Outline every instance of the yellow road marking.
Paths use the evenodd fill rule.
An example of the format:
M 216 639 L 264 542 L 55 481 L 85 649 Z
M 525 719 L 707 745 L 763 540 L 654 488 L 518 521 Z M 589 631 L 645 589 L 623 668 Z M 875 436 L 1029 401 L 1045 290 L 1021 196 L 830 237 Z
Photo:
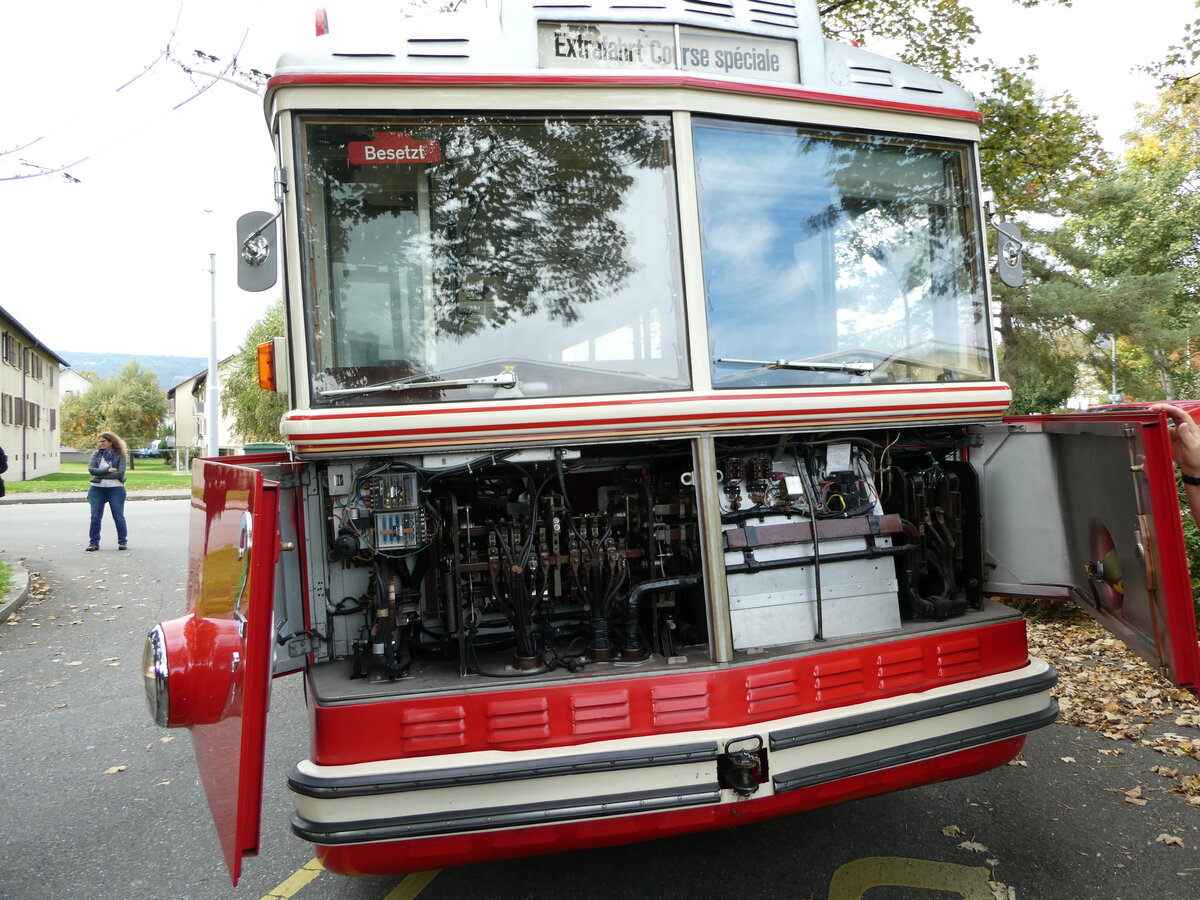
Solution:
M 835 872 L 830 885 L 829 900 L 860 900 L 870 888 L 890 886 L 928 889 L 959 894 L 965 900 L 994 900 L 994 894 L 988 885 L 990 869 L 926 860 L 891 857 L 867 857 L 845 864 Z
M 384 900 L 412 900 L 440 873 L 440 869 L 412 873 L 406 876 L 398 886 L 385 896 Z
M 314 858 L 261 898 L 261 900 L 289 900 L 304 887 L 317 878 L 325 868 Z

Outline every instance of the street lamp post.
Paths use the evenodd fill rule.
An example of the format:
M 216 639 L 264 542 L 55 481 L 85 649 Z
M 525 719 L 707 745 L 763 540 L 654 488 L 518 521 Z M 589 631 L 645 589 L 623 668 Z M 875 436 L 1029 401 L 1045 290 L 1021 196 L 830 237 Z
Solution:
M 217 343 L 216 290 L 216 280 L 215 253 L 210 253 L 211 310 L 210 342 L 206 405 L 207 409 L 207 456 L 214 457 L 219 456 L 219 434 L 220 420 L 218 406 Z
M 1118 392 L 1117 379 L 1117 364 L 1116 335 L 1112 333 L 1109 337 L 1111 365 L 1111 382 L 1110 391 L 1108 395 L 1108 402 L 1113 404 L 1121 402 L 1123 395 Z

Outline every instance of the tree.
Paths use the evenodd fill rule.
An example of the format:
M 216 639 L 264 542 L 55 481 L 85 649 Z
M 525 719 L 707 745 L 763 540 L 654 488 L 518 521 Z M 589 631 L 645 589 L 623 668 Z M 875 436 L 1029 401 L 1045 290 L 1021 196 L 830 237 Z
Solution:
M 62 435 L 64 442 L 77 447 L 90 447 L 99 432 L 110 431 L 120 436 L 130 448 L 148 444 L 160 430 L 167 411 L 164 396 L 154 372 L 143 368 L 135 361 L 129 361 L 114 378 L 101 381 L 85 393 L 68 397 L 62 409 Z
M 1130 351 L 1123 379 L 1141 399 L 1172 399 L 1196 388 L 1200 342 L 1200 106 L 1189 101 L 1195 85 L 1173 85 L 1161 93 L 1158 105 L 1141 112 L 1139 131 L 1132 136 L 1124 162 L 1108 176 L 1097 179 L 1079 199 L 1059 238 L 1061 247 L 1074 256 L 1078 279 L 1069 303 L 1098 332 L 1124 337 Z
M 967 52 L 979 30 L 970 4 L 964 0 L 829 0 L 818 7 L 825 33 L 832 38 L 866 47 L 879 43 L 890 45 L 887 52 L 916 67 L 950 78 L 980 67 L 979 61 Z M 1030 7 L 1045 3 L 1070 4 L 1071 0 L 1010 0 L 1015 5 Z
M 222 413 L 232 417 L 235 432 L 247 441 L 281 441 L 279 426 L 282 415 L 289 409 L 287 395 L 262 389 L 258 383 L 257 347 L 260 343 L 285 334 L 284 302 L 280 297 L 270 305 L 259 320 L 253 324 L 225 375 L 220 398 Z
M 994 291 L 1001 304 L 996 326 L 1001 337 L 1001 377 L 1014 388 L 1013 412 L 1024 413 L 1047 412 L 1064 405 L 1075 389 L 1080 362 L 1091 343 L 1072 304 L 1078 297 L 1065 291 L 1082 282 L 1068 263 L 1074 248 L 1054 245 L 1051 231 L 1034 226 L 1048 215 L 1061 216 L 1075 207 L 1075 198 L 1095 180 L 1110 171 L 1111 161 L 1103 150 L 1093 119 L 1083 114 L 1070 94 L 1047 96 L 1033 82 L 1034 60 L 1023 60 L 1016 68 L 990 67 L 991 85 L 980 106 L 986 117 L 981 140 L 981 171 L 984 182 L 993 192 L 997 217 L 1020 220 L 1026 244 L 1026 285 L 1016 289 L 994 282 Z

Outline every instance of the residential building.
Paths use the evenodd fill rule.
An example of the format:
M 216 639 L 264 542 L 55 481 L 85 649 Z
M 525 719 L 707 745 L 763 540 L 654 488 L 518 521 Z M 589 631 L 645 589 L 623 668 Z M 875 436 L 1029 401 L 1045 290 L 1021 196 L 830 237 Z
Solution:
M 59 414 L 61 383 L 58 371 L 69 364 L 43 343 L 0 306 L 0 443 L 7 455 L 9 468 L 4 478 L 11 481 L 24 480 L 57 472 L 60 466 L 60 441 Z
M 66 367 L 60 373 L 61 382 L 60 393 L 63 399 L 69 396 L 82 395 L 96 385 L 95 378 Z
M 175 448 L 180 449 L 189 448 L 196 453 L 206 454 L 208 445 L 208 429 L 213 417 L 207 407 L 208 370 L 206 369 L 167 390 L 168 405 L 174 420 Z M 218 446 L 222 455 L 242 452 L 243 438 L 235 433 L 232 417 L 224 414 L 217 408 L 215 421 L 218 428 Z M 232 366 L 235 356 L 230 356 L 218 362 L 218 382 Z

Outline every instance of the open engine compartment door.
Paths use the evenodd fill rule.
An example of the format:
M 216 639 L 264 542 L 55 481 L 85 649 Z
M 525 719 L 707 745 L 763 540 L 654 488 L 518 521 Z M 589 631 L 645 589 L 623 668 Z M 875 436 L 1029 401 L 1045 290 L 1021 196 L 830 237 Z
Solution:
M 1177 684 L 1196 691 L 1200 688 L 1200 653 L 1166 418 L 1155 412 L 1112 413 L 1017 417 L 975 430 L 981 443 L 971 449 L 971 462 L 979 473 L 985 537 L 984 592 L 990 595 L 1071 599 Z
M 259 470 L 208 459 L 193 463 L 189 555 L 188 614 L 172 623 L 182 630 L 178 659 L 184 669 L 185 696 L 176 698 L 172 686 L 172 707 L 183 706 L 191 732 L 196 758 L 220 842 L 234 885 L 238 882 L 242 857 L 257 854 L 260 828 L 266 719 L 271 675 L 275 565 L 279 551 L 277 483 L 265 480 Z

